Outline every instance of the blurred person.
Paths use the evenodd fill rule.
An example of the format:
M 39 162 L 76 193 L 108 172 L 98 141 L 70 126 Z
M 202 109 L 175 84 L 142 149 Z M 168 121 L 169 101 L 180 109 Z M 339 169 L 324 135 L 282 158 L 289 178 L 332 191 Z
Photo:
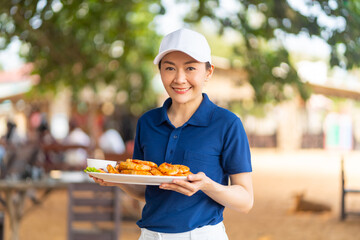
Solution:
M 106 121 L 103 126 L 103 131 L 104 131 L 100 137 L 98 142 L 101 149 L 104 153 L 108 153 L 121 154 L 125 152 L 126 148 L 125 149 L 125 144 L 120 134 L 115 128 L 113 123 L 109 121 Z
M 49 145 L 53 144 L 57 142 L 55 138 L 51 135 L 48 124 L 46 121 L 44 121 L 38 126 L 37 130 L 38 136 L 39 139 L 38 139 L 40 143 L 45 145 Z
M 12 179 L 23 179 L 32 178 L 36 175 L 37 178 L 41 175 L 42 160 L 39 156 L 40 150 L 40 146 L 37 140 L 31 138 L 26 141 L 17 134 L 16 128 L 16 124 L 10 121 L 9 121 L 7 125 L 8 129 L 7 133 L 3 138 L 3 142 L 5 142 L 5 153 L 4 162 L 2 168 L 3 170 L 2 177 Z
M 4 169 L 3 160 L 5 156 L 5 149 L 3 145 L 2 147 L 2 142 L 0 139 L 0 178 L 1 180 L 4 171 L 5 171 Z
M 65 153 L 64 160 L 65 164 L 69 165 L 71 167 L 77 167 L 81 168 L 86 166 L 86 160 L 88 155 L 87 152 L 86 148 L 90 147 L 91 141 L 90 137 L 79 127 L 77 122 L 76 119 L 71 119 L 69 122 L 69 133 L 65 138 L 63 141 L 63 145 L 68 146 L 74 146 L 74 149 L 67 150 Z M 77 149 L 76 146 L 80 146 Z
M 11 120 L 7 120 L 7 130 L 5 134 L 5 135 L 0 138 L 0 174 L 1 178 L 4 178 L 7 173 L 9 168 L 14 164 L 16 157 L 17 152 L 20 146 L 21 147 L 25 143 L 25 139 L 21 137 L 18 133 L 17 129 L 17 125 Z
M 41 150 L 45 170 L 46 169 L 51 169 L 59 165 L 63 162 L 64 156 L 63 151 L 61 151 L 62 146 L 59 143 L 52 135 L 49 128 L 47 121 L 42 121 L 41 123 L 36 130 L 37 140 L 36 140 L 40 146 L 42 150 L 42 152 Z
M 7 122 L 7 131 L 5 135 L 2 139 L 5 144 L 17 145 L 21 145 L 25 143 L 25 139 L 20 136 L 17 130 L 17 126 L 13 121 L 9 120 Z
M 158 65 L 163 85 L 169 96 L 163 106 L 149 111 L 142 115 L 138 121 L 135 140 L 133 158 L 142 160 L 151 161 L 159 165 L 165 162 L 176 164 L 182 164 L 188 166 L 193 174 L 188 175 L 186 180 L 175 179 L 170 183 L 163 183 L 159 186 L 148 186 L 113 183 L 92 177 L 99 184 L 105 186 L 118 186 L 131 196 L 145 202 L 141 218 L 137 223 L 141 230 L 140 240 L 161 239 L 165 240 L 182 239 L 228 240 L 223 221 L 223 212 L 225 207 L 241 212 L 246 213 L 252 208 L 253 204 L 252 170 L 250 149 L 246 134 L 240 118 L 228 110 L 216 106 L 203 91 L 204 84 L 212 77 L 214 67 L 211 63 L 211 50 L 204 36 L 191 30 L 185 29 L 180 29 L 164 37 L 160 46 L 159 53 L 154 60 L 154 64 Z
M 0 139 L 0 180 L 3 176 L 3 174 L 5 170 L 4 161 L 6 151 L 5 150 L 5 139 L 6 138 L 2 137 Z

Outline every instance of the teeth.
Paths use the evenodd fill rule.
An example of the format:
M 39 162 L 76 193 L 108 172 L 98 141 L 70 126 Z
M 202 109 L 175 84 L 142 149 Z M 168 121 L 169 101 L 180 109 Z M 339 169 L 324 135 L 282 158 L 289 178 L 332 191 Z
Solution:
M 191 88 L 182 89 L 178 89 L 174 88 L 175 91 L 185 92 L 186 91 L 190 89 Z

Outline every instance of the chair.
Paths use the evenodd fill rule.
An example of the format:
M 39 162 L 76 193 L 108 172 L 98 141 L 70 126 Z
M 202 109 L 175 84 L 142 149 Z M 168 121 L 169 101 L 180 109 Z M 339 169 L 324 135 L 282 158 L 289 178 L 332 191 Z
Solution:
M 353 194 L 360 193 L 360 189 L 354 189 L 346 188 L 345 179 L 344 163 L 344 159 L 342 157 L 341 164 L 341 209 L 340 220 L 342 221 L 346 219 L 349 215 L 355 215 L 360 216 L 360 212 L 347 210 L 345 204 L 346 204 L 346 200 L 345 197 L 349 194 Z
M 4 216 L 4 211 L 3 213 L 0 209 L 0 240 L 3 240 L 4 238 L 4 227 L 5 223 Z
M 69 185 L 68 192 L 68 197 L 69 201 L 68 206 L 68 240 L 118 240 L 120 232 L 121 211 L 120 204 L 120 198 L 121 190 L 116 187 L 109 187 L 101 186 L 95 183 L 73 183 Z

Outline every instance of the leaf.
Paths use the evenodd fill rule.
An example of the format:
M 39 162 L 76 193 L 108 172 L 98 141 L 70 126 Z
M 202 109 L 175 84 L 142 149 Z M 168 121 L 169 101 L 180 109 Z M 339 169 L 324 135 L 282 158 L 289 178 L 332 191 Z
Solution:
M 94 167 L 88 167 L 83 171 L 87 173 L 90 172 L 100 172 L 100 170 L 99 170 Z

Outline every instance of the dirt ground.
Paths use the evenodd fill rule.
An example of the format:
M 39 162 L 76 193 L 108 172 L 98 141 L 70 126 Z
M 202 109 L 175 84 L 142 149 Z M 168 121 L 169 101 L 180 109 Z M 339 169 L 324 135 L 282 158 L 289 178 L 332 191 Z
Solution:
M 323 240 L 360 240 L 360 217 L 350 217 L 344 222 L 339 221 L 340 205 L 340 160 L 343 154 L 336 152 L 307 150 L 295 152 L 279 152 L 275 150 L 264 150 L 252 149 L 253 173 L 253 180 L 255 195 L 255 205 L 249 214 L 242 214 L 226 209 L 224 219 L 228 235 L 231 240 Z M 67 193 L 64 189 L 52 193 L 41 205 L 25 216 L 21 224 L 20 240 L 66 240 L 67 202 Z M 344 153 L 347 185 L 360 189 L 360 152 Z M 294 212 L 294 194 L 303 193 L 306 200 L 331 207 L 331 212 L 322 213 Z M 140 232 L 134 221 L 123 221 L 121 228 L 121 240 L 137 240 Z M 360 211 L 360 193 L 359 196 L 347 196 L 346 205 L 349 209 Z M 8 223 L 6 222 L 6 239 L 9 239 Z

